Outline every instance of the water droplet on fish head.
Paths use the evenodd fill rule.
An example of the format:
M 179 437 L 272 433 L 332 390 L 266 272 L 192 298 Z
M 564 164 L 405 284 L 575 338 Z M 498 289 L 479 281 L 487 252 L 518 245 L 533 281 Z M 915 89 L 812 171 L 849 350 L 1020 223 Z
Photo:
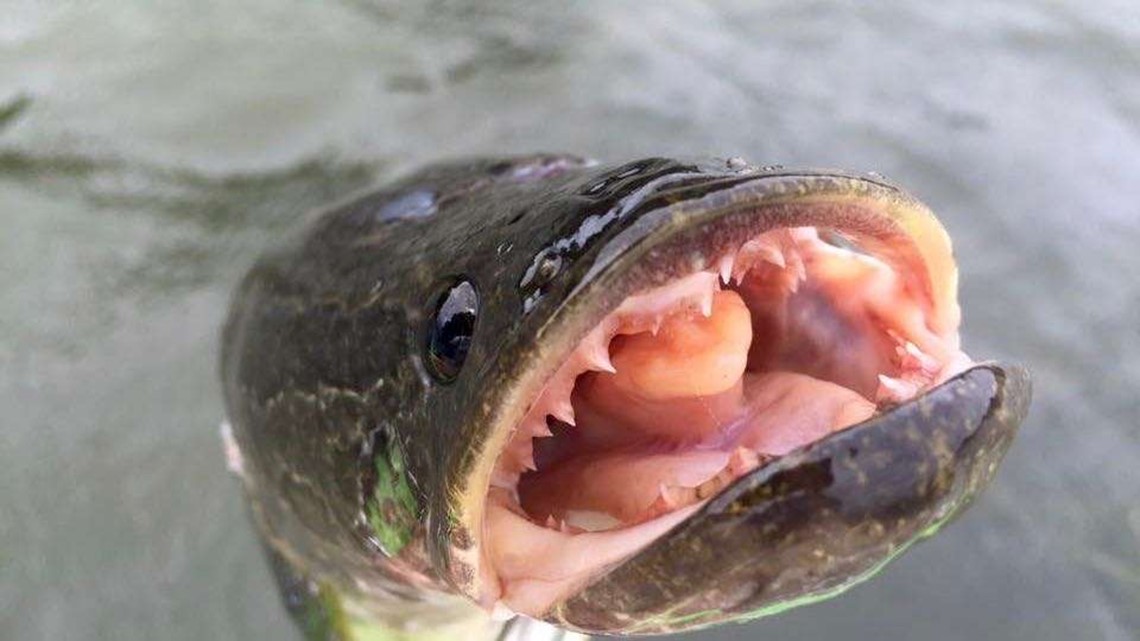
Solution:
M 407 218 L 418 218 L 433 215 L 437 210 L 437 196 L 434 191 L 425 188 L 410 191 L 384 203 L 376 213 L 376 219 L 383 221 Z
M 536 279 L 537 282 L 548 283 L 559 273 L 562 262 L 561 255 L 543 255 L 542 259 L 538 264 L 538 275 Z
M 613 169 L 594 181 L 584 186 L 579 192 L 583 195 L 599 197 L 608 195 L 616 185 L 627 179 L 637 176 L 662 163 L 663 159 L 650 158 L 629 163 Z

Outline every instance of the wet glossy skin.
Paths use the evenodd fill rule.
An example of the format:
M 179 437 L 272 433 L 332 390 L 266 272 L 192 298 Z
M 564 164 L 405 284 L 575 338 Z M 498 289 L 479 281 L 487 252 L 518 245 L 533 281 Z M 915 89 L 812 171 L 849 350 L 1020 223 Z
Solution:
M 732 162 L 693 164 L 654 158 L 615 167 L 593 167 L 573 157 L 545 156 L 437 165 L 324 212 L 296 237 L 255 265 L 236 295 L 224 338 L 223 380 L 253 514 L 270 548 L 305 585 L 320 584 L 368 605 L 377 618 L 395 627 L 408 618 L 447 620 L 464 607 L 455 599 L 432 599 L 413 607 L 406 603 L 437 591 L 469 592 L 475 580 L 464 499 L 482 491 L 476 473 L 493 453 L 493 427 L 507 420 L 527 381 L 540 376 L 539 365 L 571 344 L 574 327 L 586 328 L 632 288 L 669 279 L 686 268 L 677 262 L 622 264 L 630 246 L 666 228 L 674 228 L 660 246 L 727 245 L 745 224 L 730 221 L 735 203 L 771 190 L 775 203 L 765 225 L 788 224 L 784 211 L 804 186 L 816 194 L 874 193 L 878 199 L 906 198 L 887 184 L 830 172 L 793 172 Z M 558 623 L 590 631 L 650 633 L 752 617 L 838 589 L 865 575 L 961 508 L 987 483 L 1025 413 L 1029 384 L 1021 371 L 992 366 L 966 372 L 936 393 L 762 468 L 740 480 L 689 521 L 549 614 Z M 460 282 L 472 283 L 479 303 L 469 354 L 454 376 L 441 372 L 425 351 L 440 296 Z M 728 212 L 714 234 L 693 222 L 709 207 Z M 810 214 L 826 224 L 829 209 Z

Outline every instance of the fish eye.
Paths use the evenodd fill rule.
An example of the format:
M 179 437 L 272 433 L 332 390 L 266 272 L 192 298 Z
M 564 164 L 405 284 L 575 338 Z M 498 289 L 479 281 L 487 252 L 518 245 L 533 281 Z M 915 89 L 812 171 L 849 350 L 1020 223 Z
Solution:
M 478 312 L 478 294 L 472 282 L 462 278 L 450 286 L 442 293 L 437 304 L 429 327 L 426 347 L 428 367 L 434 377 L 442 383 L 450 383 L 456 379 L 469 352 Z

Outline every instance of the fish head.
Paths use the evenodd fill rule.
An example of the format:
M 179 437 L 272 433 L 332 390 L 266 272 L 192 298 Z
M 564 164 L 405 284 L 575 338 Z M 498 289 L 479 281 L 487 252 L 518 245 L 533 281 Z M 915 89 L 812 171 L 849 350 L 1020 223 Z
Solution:
M 960 349 L 956 267 L 947 234 L 927 207 L 880 176 L 753 166 L 740 161 L 688 163 L 652 158 L 609 168 L 566 156 L 537 156 L 497 162 L 477 180 L 434 200 L 431 227 L 407 238 L 408 368 L 419 389 L 396 428 L 411 462 L 429 563 L 447 585 L 493 612 L 519 613 L 592 634 L 656 634 L 756 618 L 836 595 L 879 571 L 893 558 L 952 519 L 989 484 L 1027 411 L 1031 388 L 1027 371 L 1014 365 L 974 361 Z M 511 185 L 482 200 L 485 181 Z

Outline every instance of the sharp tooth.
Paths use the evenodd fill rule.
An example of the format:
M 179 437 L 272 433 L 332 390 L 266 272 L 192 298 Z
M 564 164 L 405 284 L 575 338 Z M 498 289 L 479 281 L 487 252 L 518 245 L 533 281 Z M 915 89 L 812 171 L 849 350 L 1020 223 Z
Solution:
M 600 353 L 596 354 L 591 362 L 591 368 L 597 371 L 612 373 L 616 373 L 616 368 L 613 364 L 608 349 L 606 349 Z
M 678 507 L 678 500 L 671 488 L 663 484 L 659 484 L 659 495 L 658 499 L 667 510 L 672 510 Z
M 574 427 L 575 423 L 574 409 L 568 397 L 554 404 L 550 410 L 550 415 L 563 422 Z
M 786 256 L 788 265 L 792 270 L 795 277 L 801 281 L 807 278 L 806 266 L 802 256 L 797 248 L 790 248 Z
M 910 382 L 880 374 L 878 377 L 880 385 L 876 393 L 876 397 L 878 401 L 890 401 L 899 402 L 904 401 L 914 396 L 918 390 L 917 385 Z
M 786 257 L 777 246 L 766 243 L 756 243 L 755 251 L 759 258 L 775 265 L 781 269 L 786 268 L 787 264 Z
M 600 342 L 593 342 L 583 350 L 584 360 L 587 368 L 594 371 L 602 371 L 612 373 L 617 372 L 611 361 L 608 345 Z
M 904 349 L 906 354 L 913 358 L 922 369 L 928 371 L 936 371 L 940 368 L 937 360 L 921 351 L 912 341 L 906 341 Z
M 755 241 L 748 241 L 741 247 L 736 256 L 732 275 L 733 281 L 738 284 L 742 282 L 747 273 L 755 261 Z
M 715 291 L 711 288 L 707 293 L 703 295 L 700 304 L 701 313 L 706 317 L 710 317 L 713 309 L 713 303 Z
M 530 434 L 535 438 L 544 438 L 553 436 L 553 433 L 546 422 L 545 418 L 541 421 L 537 421 L 532 424 Z
M 558 529 L 559 525 L 558 521 L 552 515 L 548 515 L 548 516 L 545 522 L 545 527 L 552 529 Z
M 733 254 L 728 254 L 721 258 L 719 265 L 719 273 L 721 282 L 725 285 L 730 284 L 732 277 L 735 258 Z

